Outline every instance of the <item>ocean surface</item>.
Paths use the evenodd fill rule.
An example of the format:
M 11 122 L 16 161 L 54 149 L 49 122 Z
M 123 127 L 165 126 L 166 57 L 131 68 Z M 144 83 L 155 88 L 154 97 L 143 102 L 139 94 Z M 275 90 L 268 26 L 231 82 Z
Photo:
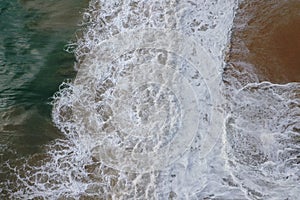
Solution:
M 212 199 L 232 200 L 237 199 L 297 199 L 300 193 L 300 112 L 299 35 L 300 5 L 298 0 L 278 1 L 235 0 L 221 1 L 214 0 L 182 1 L 168 0 L 164 1 L 102 0 L 81 1 L 77 0 L 1 0 L 0 5 L 0 186 L 0 199 Z
M 0 4 L 1 31 L 0 34 L 0 60 L 1 64 L 0 83 L 0 105 L 1 115 L 0 119 L 1 129 L 1 149 L 2 161 L 9 159 L 6 150 L 15 151 L 19 154 L 33 153 L 39 150 L 39 146 L 46 143 L 60 135 L 52 125 L 50 116 L 51 110 L 49 103 L 53 94 L 64 79 L 74 77 L 73 64 L 75 60 L 73 55 L 64 51 L 65 45 L 73 39 L 74 33 L 78 28 L 77 23 L 80 21 L 79 10 L 83 10 L 82 6 L 87 4 L 76 1 L 70 1 L 68 3 L 61 1 L 50 1 L 46 3 L 42 1 L 8 1 L 2 0 Z
M 78 24 L 81 20 L 80 14 L 88 4 L 87 1 L 50 1 L 34 0 L 36 1 L 0 0 L 0 61 L 1 65 L 0 70 L 0 131 L 1 191 L 1 198 L 9 198 L 9 194 L 3 190 L 7 181 L 13 181 L 7 171 L 3 168 L 3 164 L 8 161 L 12 162 L 16 159 L 22 157 L 28 158 L 36 153 L 43 151 L 43 146 L 62 135 L 52 123 L 51 114 L 52 107 L 50 105 L 53 94 L 57 91 L 60 84 L 66 79 L 74 77 L 76 73 L 73 68 L 75 58 L 73 54 L 65 51 L 67 44 L 75 39 L 75 31 L 79 30 Z

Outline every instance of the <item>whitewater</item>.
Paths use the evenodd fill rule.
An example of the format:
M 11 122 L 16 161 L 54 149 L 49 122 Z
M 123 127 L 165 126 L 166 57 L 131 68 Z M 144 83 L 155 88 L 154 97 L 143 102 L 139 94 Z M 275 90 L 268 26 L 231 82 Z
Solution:
M 8 191 L 10 199 L 296 199 L 300 193 L 299 180 L 300 176 L 299 157 L 300 104 L 299 83 L 275 84 L 268 82 L 258 83 L 256 75 L 250 71 L 246 74 L 223 74 L 226 62 L 234 16 L 239 3 L 237 0 L 220 1 L 216 0 L 179 1 L 175 0 L 158 1 L 108 0 L 91 0 L 83 18 L 76 43 L 68 46 L 73 51 L 77 61 L 74 66 L 77 71 L 76 79 L 63 82 L 53 99 L 53 122 L 65 136 L 45 146 L 45 152 L 20 161 L 17 167 L 8 162 L 7 166 L 15 175 L 16 182 L 8 181 L 4 190 Z

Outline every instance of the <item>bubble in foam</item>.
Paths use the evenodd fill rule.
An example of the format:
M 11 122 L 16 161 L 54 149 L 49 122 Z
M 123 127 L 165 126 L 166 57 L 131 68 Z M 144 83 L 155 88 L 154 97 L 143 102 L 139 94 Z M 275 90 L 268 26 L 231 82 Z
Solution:
M 93 140 L 92 153 L 94 157 L 109 166 L 122 171 L 130 171 L 141 172 L 164 169 L 183 155 L 190 146 L 195 136 L 201 139 L 199 150 L 204 157 L 212 147 L 218 137 L 218 132 L 212 124 L 213 113 L 213 98 L 216 94 L 209 89 L 217 86 L 214 77 L 216 77 L 215 69 L 216 65 L 208 55 L 192 38 L 184 37 L 179 32 L 154 29 L 149 29 L 138 32 L 126 32 L 103 42 L 99 48 L 94 49 L 81 67 L 75 81 L 75 87 L 82 88 L 80 95 L 73 103 L 72 117 L 81 120 L 81 134 Z M 218 124 L 217 116 L 214 123 Z

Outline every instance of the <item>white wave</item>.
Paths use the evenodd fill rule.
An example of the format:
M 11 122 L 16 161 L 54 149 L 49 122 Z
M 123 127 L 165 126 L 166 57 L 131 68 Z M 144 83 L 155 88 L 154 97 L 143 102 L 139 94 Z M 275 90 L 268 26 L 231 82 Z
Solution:
M 300 175 L 299 172 L 299 161 L 300 156 L 299 152 L 300 102 L 300 87 L 299 83 L 291 83 L 282 85 L 264 82 L 260 83 L 251 83 L 240 89 L 232 100 L 231 107 L 231 112 L 228 116 L 226 124 L 226 133 L 228 164 L 231 171 L 239 183 L 245 190 L 250 198 L 267 199 L 281 199 L 285 198 L 296 199 L 300 191 L 298 184 Z
M 76 135 L 75 145 L 87 146 L 92 158 L 101 163 L 94 171 L 95 175 L 113 181 L 114 185 L 104 181 L 100 188 L 106 188 L 106 194 L 116 199 L 123 198 L 147 198 L 164 199 L 169 197 L 188 198 L 194 196 L 209 184 L 221 182 L 223 174 L 210 172 L 210 176 L 203 176 L 212 160 L 207 163 L 206 156 L 218 141 L 222 131 L 224 118 L 221 109 L 224 100 L 220 94 L 221 72 L 222 67 L 221 52 L 225 49 L 228 38 L 230 24 L 222 22 L 232 20 L 234 4 L 210 2 L 203 7 L 200 3 L 186 2 L 178 3 L 170 1 L 164 2 L 107 2 L 91 1 L 91 13 L 85 14 L 88 26 L 85 34 L 79 42 L 79 46 L 75 53 L 80 62 L 78 74 L 67 96 L 62 89 L 61 96 L 55 103 L 54 121 L 63 130 L 67 130 L 68 137 Z M 103 166 L 109 167 L 110 173 L 97 174 Z M 216 165 L 224 172 L 219 160 Z M 223 186 L 219 189 L 224 191 L 227 186 Z M 222 6 L 228 9 L 219 11 Z M 203 22 L 194 21 L 203 18 Z M 66 112 L 72 112 L 68 118 Z M 214 196 L 220 195 L 216 190 Z M 104 198 L 104 194 L 96 194 Z
M 246 85 L 235 82 L 230 90 L 222 91 L 222 77 L 223 61 L 237 1 L 232 0 L 228 1 L 129 1 L 108 1 L 92 0 L 88 10 L 84 15 L 85 32 L 78 40 L 78 48 L 74 51 L 78 62 L 78 73 L 75 81 L 63 84 L 54 98 L 53 121 L 64 134 L 66 138 L 48 146 L 40 164 L 27 162 L 20 169 L 8 165 L 18 176 L 18 191 L 11 191 L 13 197 L 28 198 L 40 197 L 51 199 L 86 199 L 90 198 L 117 199 L 265 199 L 296 198 L 299 191 L 297 184 L 299 180 L 298 152 L 299 126 L 299 84 L 276 85 L 269 83 L 249 84 L 238 90 L 235 85 Z

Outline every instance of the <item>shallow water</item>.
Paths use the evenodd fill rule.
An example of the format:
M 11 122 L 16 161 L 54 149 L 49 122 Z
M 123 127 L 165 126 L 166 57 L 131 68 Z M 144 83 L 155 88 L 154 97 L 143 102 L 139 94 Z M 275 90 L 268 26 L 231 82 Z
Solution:
M 245 191 L 250 199 L 297 199 L 300 189 L 298 184 L 299 178 L 299 140 L 300 92 L 299 53 L 299 18 L 299 1 L 243 1 L 240 5 L 234 21 L 230 50 L 227 56 L 227 63 L 223 77 L 227 90 L 226 94 L 230 102 L 230 106 L 226 121 L 226 133 L 228 164 L 233 176 Z
M 243 11 L 243 4 L 238 5 L 238 1 L 130 1 L 109 1 L 91 0 L 87 11 L 83 15 L 84 30 L 78 39 L 75 51 L 77 73 L 73 80 L 64 82 L 53 97 L 52 120 L 60 132 L 61 137 L 42 146 L 44 150 L 29 156 L 4 162 L 3 170 L 9 173 L 2 177 L 2 190 L 5 197 L 27 199 L 284 199 L 295 199 L 300 191 L 298 185 L 299 177 L 299 83 L 279 84 L 268 82 L 259 82 L 259 77 L 267 77 L 268 73 L 259 73 L 251 64 L 238 66 L 234 61 L 236 55 L 234 50 L 239 46 L 233 42 L 237 37 L 234 32 L 230 42 L 231 28 L 238 25 L 239 15 L 234 19 L 235 9 L 238 8 L 237 13 Z M 62 29 L 61 25 L 54 21 L 52 26 Z M 44 23 L 35 26 L 49 29 Z M 26 8 L 31 9 L 34 4 L 27 3 Z
M 245 68 L 244 71 L 254 71 L 259 81 L 269 81 L 275 83 L 300 82 L 300 60 L 299 56 L 300 52 L 300 12 L 300 2 L 296 0 L 290 0 L 288 1 L 244 1 L 240 5 L 235 17 L 232 37 L 229 63 L 234 65 L 237 68 Z

